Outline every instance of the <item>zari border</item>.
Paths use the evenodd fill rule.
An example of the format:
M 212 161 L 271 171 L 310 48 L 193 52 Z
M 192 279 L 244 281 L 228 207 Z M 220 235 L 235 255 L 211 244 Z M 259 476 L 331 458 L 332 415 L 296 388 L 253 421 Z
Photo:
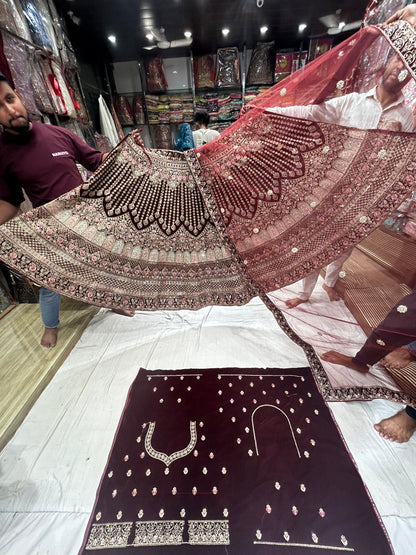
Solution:
M 414 79 L 416 79 L 416 30 L 411 24 L 406 21 L 396 21 L 388 25 L 382 25 L 378 27 L 383 35 L 394 49 L 400 56 L 408 69 L 411 73 Z
M 165 521 L 137 521 L 135 524 L 135 535 L 132 546 L 146 546 L 179 545 L 183 543 L 183 533 L 185 521 L 181 520 L 169 520 Z
M 229 524 L 227 520 L 189 520 L 188 527 L 189 545 L 230 545 Z
M 356 400 L 367 401 L 375 399 L 384 399 L 402 404 L 410 405 L 416 409 L 416 400 L 408 395 L 400 391 L 395 391 L 386 387 L 378 386 L 365 386 L 334 388 L 331 385 L 327 375 L 313 347 L 298 336 L 289 325 L 280 309 L 276 307 L 267 294 L 260 292 L 259 296 L 266 306 L 272 313 L 280 327 L 286 334 L 291 339 L 304 350 L 309 362 L 313 377 L 323 397 L 327 401 L 354 401 Z
M 118 522 L 114 523 L 93 524 L 85 548 L 87 550 L 95 550 L 111 548 L 124 548 L 128 546 L 128 540 L 133 522 Z

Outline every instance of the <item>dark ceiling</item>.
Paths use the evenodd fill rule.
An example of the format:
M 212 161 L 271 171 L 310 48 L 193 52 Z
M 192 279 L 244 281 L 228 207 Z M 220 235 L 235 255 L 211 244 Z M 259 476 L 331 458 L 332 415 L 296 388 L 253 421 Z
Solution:
M 166 37 L 170 41 L 184 38 L 183 31 L 190 30 L 193 36 L 192 50 L 194 54 L 214 53 L 218 47 L 231 46 L 253 48 L 257 41 L 275 41 L 277 49 L 299 49 L 303 41 L 303 47 L 307 48 L 307 39 L 312 36 L 326 36 L 327 27 L 319 21 L 319 17 L 336 14 L 335 23 L 343 20 L 346 24 L 362 19 L 368 0 L 158 0 L 54 0 L 58 11 L 65 19 L 69 36 L 76 52 L 86 61 L 103 61 L 114 62 L 134 60 L 148 53 L 143 47 L 152 44 L 146 37 L 149 27 L 164 28 Z M 163 51 L 156 49 L 151 53 L 162 52 L 164 56 L 184 56 L 184 49 L 171 48 Z M 224 38 L 220 30 L 224 27 L 231 29 L 228 37 Z M 115 34 L 117 43 L 113 46 L 106 38 Z M 308 25 L 303 33 L 299 33 L 298 27 L 301 22 Z M 266 24 L 269 32 L 262 36 L 259 29 Z M 345 32 L 335 36 L 337 41 L 348 36 Z M 256 5 L 263 2 L 262 8 Z

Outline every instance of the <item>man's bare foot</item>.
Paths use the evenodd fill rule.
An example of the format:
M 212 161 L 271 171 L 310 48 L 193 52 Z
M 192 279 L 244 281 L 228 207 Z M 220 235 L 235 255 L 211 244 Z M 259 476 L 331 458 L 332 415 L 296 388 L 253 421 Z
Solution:
M 135 315 L 135 311 L 132 309 L 112 309 L 113 312 L 117 314 L 129 317 L 133 317 Z
M 322 287 L 325 290 L 329 297 L 330 301 L 335 301 L 340 300 L 341 297 L 340 296 L 333 287 L 331 287 L 323 283 Z
M 342 354 L 336 351 L 328 351 L 319 356 L 321 359 L 327 362 L 344 366 L 358 371 L 362 373 L 367 373 L 369 369 L 367 366 L 362 366 L 353 362 L 351 357 Z
M 379 435 L 385 439 L 396 442 L 401 443 L 407 442 L 411 437 L 416 429 L 416 420 L 409 416 L 406 412 L 406 410 L 402 410 L 390 418 L 384 419 L 379 423 L 374 425 L 375 430 L 379 433 Z
M 300 304 L 307 302 L 307 298 L 306 300 L 298 298 L 294 298 L 292 299 L 288 299 L 285 303 L 288 308 L 294 308 L 298 306 Z
M 57 328 L 46 328 L 45 326 L 45 330 L 40 342 L 41 346 L 48 348 L 51 348 L 56 346 L 57 340 L 57 335 L 58 333 Z

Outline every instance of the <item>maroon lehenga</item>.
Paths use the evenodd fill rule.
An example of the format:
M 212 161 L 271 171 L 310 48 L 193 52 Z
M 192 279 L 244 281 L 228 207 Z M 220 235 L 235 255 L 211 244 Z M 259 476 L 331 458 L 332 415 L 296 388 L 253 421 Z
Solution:
M 404 90 L 407 103 L 411 105 L 416 71 L 416 31 L 406 22 L 401 21 L 385 26 L 365 27 L 346 41 L 278 84 L 246 106 L 241 117 L 213 141 L 193 151 L 184 152 L 145 149 L 137 132 L 130 134 L 117 146 L 87 183 L 54 201 L 9 222 L 1 227 L 0 259 L 35 282 L 70 297 L 100 306 L 135 308 L 141 310 L 172 309 L 196 309 L 208 305 L 237 305 L 298 280 L 333 260 L 366 237 L 416 188 L 416 134 L 397 131 L 363 130 L 280 115 L 266 111 L 269 107 L 315 104 L 346 93 L 366 91 L 378 82 L 391 47 L 399 55 L 413 78 Z

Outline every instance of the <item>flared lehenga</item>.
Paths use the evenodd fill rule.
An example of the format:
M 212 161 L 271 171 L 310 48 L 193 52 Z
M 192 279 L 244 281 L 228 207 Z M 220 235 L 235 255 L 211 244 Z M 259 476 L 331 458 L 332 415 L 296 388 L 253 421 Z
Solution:
M 100 306 L 143 310 L 196 309 L 209 305 L 239 305 L 247 303 L 250 299 L 294 282 L 324 266 L 368 236 L 416 187 L 416 134 L 381 129 L 363 130 L 271 113 L 266 110 L 275 106 L 308 105 L 351 92 L 366 90 L 378 81 L 389 49 L 397 52 L 414 80 L 416 73 L 416 32 L 408 23 L 400 21 L 389 25 L 363 28 L 351 38 L 272 88 L 245 107 L 241 118 L 207 145 L 185 152 L 145 149 L 137 132 L 131 133 L 113 150 L 89 181 L 55 201 L 12 220 L 0 228 L 0 259 L 35 282 L 70 297 Z M 414 81 L 404 90 L 407 103 L 413 103 Z

